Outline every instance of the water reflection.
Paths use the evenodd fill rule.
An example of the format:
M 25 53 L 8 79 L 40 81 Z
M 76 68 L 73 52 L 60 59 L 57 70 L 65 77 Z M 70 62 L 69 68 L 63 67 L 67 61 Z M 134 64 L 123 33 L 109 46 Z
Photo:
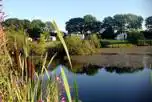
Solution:
M 125 67 L 112 66 L 108 66 L 108 67 L 98 65 L 90 64 L 80 63 L 76 62 L 72 62 L 73 66 L 73 69 L 69 68 L 68 65 L 69 64 L 65 64 L 66 67 L 67 65 L 68 70 L 69 70 L 74 73 L 79 74 L 85 74 L 89 76 L 93 76 L 97 74 L 99 71 L 99 70 L 103 69 L 108 72 L 113 73 L 121 74 L 126 73 L 132 73 L 136 72 L 141 71 L 145 68 L 141 67 L 137 68 Z

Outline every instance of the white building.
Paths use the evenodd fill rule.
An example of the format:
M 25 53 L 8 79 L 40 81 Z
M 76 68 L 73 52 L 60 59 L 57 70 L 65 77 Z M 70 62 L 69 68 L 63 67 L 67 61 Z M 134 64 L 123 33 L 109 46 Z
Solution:
M 123 40 L 127 39 L 127 33 L 120 33 L 122 34 L 118 34 L 115 38 L 117 40 Z
M 56 41 L 56 36 L 50 36 L 51 41 Z

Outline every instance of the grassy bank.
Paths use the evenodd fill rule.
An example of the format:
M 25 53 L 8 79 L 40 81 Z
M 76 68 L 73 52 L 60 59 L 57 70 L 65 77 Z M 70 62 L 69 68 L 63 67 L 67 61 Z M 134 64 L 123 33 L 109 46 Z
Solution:
M 62 101 L 71 102 L 73 101 L 78 102 L 78 96 L 73 98 L 71 97 L 70 88 L 64 71 L 62 66 L 60 66 L 61 71 L 59 75 L 53 74 L 50 75 L 47 70 L 51 64 L 52 61 L 56 55 L 51 56 L 51 60 L 47 64 L 48 52 L 47 54 L 44 50 L 44 53 L 42 48 L 46 49 L 46 45 L 43 41 L 37 42 L 32 43 L 27 40 L 27 36 L 23 35 L 21 35 L 23 39 L 22 38 L 21 40 L 19 36 L 16 36 L 18 34 L 14 34 L 15 36 L 11 35 L 12 36 L 7 36 L 6 38 L 8 42 L 5 43 L 0 46 L 4 51 L 0 50 L 3 53 L 0 53 L 0 101 L 3 102 L 44 102 L 42 101 L 49 102 L 58 102 Z M 39 50 L 42 50 L 41 57 L 40 59 L 42 62 L 40 66 L 42 67 L 36 67 L 36 66 L 33 60 L 33 50 L 37 50 L 38 49 L 34 49 L 32 44 L 35 44 L 36 46 L 40 46 Z M 59 32 L 58 31 L 58 35 L 60 41 L 68 57 L 71 68 L 72 68 L 70 57 L 66 46 L 64 41 Z M 58 30 L 57 26 L 54 21 L 53 23 L 55 28 Z M 38 68 L 41 70 L 38 72 L 34 71 Z M 43 79 L 44 77 L 45 75 L 47 79 Z M 1 46 L 6 45 L 3 47 Z M 8 47 L 11 46 L 11 48 Z M 76 87 L 76 82 L 75 85 Z

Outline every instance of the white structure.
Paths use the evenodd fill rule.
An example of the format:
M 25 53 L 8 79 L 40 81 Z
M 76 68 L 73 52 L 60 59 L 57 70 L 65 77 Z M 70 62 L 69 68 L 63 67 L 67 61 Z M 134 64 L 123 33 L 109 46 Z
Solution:
M 114 38 L 117 40 L 123 40 L 127 39 L 127 34 L 125 33 L 121 33 L 123 34 L 119 34 Z
M 104 28 L 100 29 L 99 33 L 103 33 L 106 29 L 107 28 Z
M 84 34 L 80 34 L 78 33 L 76 34 L 71 34 L 71 36 L 75 36 L 80 37 L 80 39 L 84 40 L 85 39 L 85 35 Z
M 56 41 L 56 36 L 50 36 L 50 38 L 52 41 Z
M 85 35 L 83 34 L 79 36 L 81 37 L 80 38 L 83 40 L 85 39 Z
M 31 42 L 34 40 L 30 37 L 29 36 L 27 40 Z

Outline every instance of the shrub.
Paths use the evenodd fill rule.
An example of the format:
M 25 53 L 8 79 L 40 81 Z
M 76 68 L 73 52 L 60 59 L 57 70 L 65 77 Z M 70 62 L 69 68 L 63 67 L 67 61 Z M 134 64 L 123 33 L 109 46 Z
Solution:
M 48 47 L 47 45 L 47 50 L 49 57 L 48 55 L 49 58 L 55 54 L 57 51 L 57 55 L 59 55 L 56 57 L 62 57 L 66 54 L 65 53 L 63 46 L 60 42 L 51 42 L 51 44 L 50 42 Z
M 82 46 L 81 50 L 83 51 L 83 54 L 88 54 L 86 55 L 91 54 L 92 54 L 96 52 L 96 48 L 95 47 L 90 41 L 86 40 L 85 40 L 83 41 L 82 42 Z
M 80 37 L 76 36 L 70 36 L 65 39 L 66 43 L 67 46 L 70 54 L 73 55 L 84 55 L 91 54 L 95 52 L 95 48 L 94 44 L 91 44 L 93 43 L 89 40 L 81 40 Z
M 31 44 L 31 50 L 32 54 L 36 55 L 40 55 L 44 54 L 45 50 L 46 52 L 45 44 L 41 44 L 36 42 L 32 43 Z
M 137 45 L 140 46 L 147 46 L 152 45 L 152 40 L 138 40 L 138 41 Z
M 37 42 L 31 43 L 31 49 L 32 53 L 36 54 L 37 55 L 42 55 L 46 52 L 46 48 L 45 37 L 42 35 L 41 34 L 40 40 Z
M 138 43 L 138 40 L 143 40 L 144 38 L 144 37 L 143 33 L 136 31 L 130 31 L 132 32 L 128 32 L 127 40 L 131 43 L 136 44 Z
M 18 31 L 10 30 L 6 32 L 7 38 L 7 47 L 9 51 L 12 51 L 14 49 L 14 45 L 18 47 L 18 49 L 22 50 L 20 49 L 22 49 L 24 44 L 24 40 L 26 36 L 25 36 L 23 31 L 19 30 L 21 31 Z
M 98 38 L 97 34 L 91 34 L 90 36 L 89 34 L 88 40 L 90 40 L 91 44 L 92 45 L 96 47 L 94 48 L 100 48 L 101 47 L 100 40 Z
M 147 39 L 152 39 L 152 31 L 143 31 L 144 37 Z

